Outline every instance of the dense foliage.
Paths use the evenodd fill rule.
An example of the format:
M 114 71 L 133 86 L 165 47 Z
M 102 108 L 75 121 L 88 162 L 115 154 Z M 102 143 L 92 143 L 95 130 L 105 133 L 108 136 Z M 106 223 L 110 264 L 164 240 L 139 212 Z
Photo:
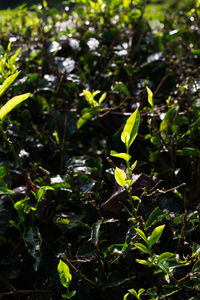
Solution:
M 200 239 L 199 234 L 200 198 L 200 93 L 199 65 L 200 59 L 200 1 L 178 12 L 168 14 L 160 20 L 147 20 L 144 2 L 127 0 L 67 1 L 63 10 L 49 9 L 46 1 L 29 9 L 23 5 L 15 14 L 0 19 L 0 93 L 2 104 L 0 111 L 0 283 L 0 299 L 95 299 L 179 299 L 196 300 L 200 298 Z

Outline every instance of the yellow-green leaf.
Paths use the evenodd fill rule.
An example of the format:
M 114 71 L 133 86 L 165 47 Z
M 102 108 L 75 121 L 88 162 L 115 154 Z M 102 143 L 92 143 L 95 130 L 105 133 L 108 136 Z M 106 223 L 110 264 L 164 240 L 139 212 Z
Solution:
M 146 86 L 146 88 L 148 96 L 148 101 L 152 108 L 153 108 L 154 105 L 153 100 L 153 94 L 149 87 Z
M 57 268 L 59 275 L 61 284 L 65 287 L 68 288 L 70 285 L 71 279 L 72 281 L 72 276 L 69 269 L 68 265 L 65 263 L 60 259 Z
M 151 235 L 148 240 L 147 244 L 150 249 L 160 238 L 162 234 L 163 230 L 165 226 L 166 225 L 162 225 L 157 227 L 153 230 L 153 231 Z
M 135 139 L 137 135 L 140 122 L 140 115 L 138 109 L 138 107 L 135 111 L 127 120 L 122 133 L 121 135 L 121 139 L 124 144 L 129 148 Z
M 0 113 L 0 118 L 1 120 L 12 110 L 19 104 L 25 100 L 30 97 L 30 93 L 26 93 L 26 94 L 19 95 L 14 97 L 7 102 L 2 108 L 1 106 Z
M 120 186 L 125 187 L 126 183 L 126 181 L 127 177 L 125 172 L 121 169 L 117 167 L 116 167 L 114 175 L 115 177 L 115 179 Z
M 103 93 L 99 100 L 99 105 L 105 100 L 107 93 L 105 93 L 107 92 Z
M 110 155 L 116 157 L 121 158 L 125 160 L 127 162 L 130 160 L 131 156 L 131 155 L 124 153 L 117 153 L 117 152 L 112 150 L 110 153 Z
M 0 97 L 3 95 L 8 88 L 15 80 L 21 71 L 18 72 L 8 77 L 3 83 L 0 89 Z

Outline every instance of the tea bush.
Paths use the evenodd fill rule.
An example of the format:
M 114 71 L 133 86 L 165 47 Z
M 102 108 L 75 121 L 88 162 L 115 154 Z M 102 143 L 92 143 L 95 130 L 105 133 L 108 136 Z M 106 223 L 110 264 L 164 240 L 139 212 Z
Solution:
M 140 0 L 106 1 L 77 0 L 65 2 L 62 9 L 49 8 L 46 0 L 29 8 L 23 6 L 13 14 L 0 19 L 0 92 L 2 103 L 0 110 L 1 127 L 0 172 L 0 299 L 101 299 L 199 299 L 200 295 L 200 242 L 199 238 L 200 154 L 199 143 L 200 133 L 199 64 L 200 48 L 199 44 L 200 4 L 198 0 L 192 5 L 185 6 L 177 11 L 173 9 L 159 20 L 146 19 L 149 6 Z M 16 106 L 31 95 L 30 99 Z

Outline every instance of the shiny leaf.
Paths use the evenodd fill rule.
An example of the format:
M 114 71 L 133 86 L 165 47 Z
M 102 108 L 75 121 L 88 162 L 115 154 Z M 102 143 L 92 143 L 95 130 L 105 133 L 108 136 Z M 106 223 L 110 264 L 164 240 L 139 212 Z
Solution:
M 12 110 L 19 104 L 24 101 L 28 98 L 30 97 L 30 93 L 26 93 L 26 94 L 19 95 L 14 97 L 7 102 L 2 108 L 1 106 L 0 113 L 0 119 L 2 119 Z

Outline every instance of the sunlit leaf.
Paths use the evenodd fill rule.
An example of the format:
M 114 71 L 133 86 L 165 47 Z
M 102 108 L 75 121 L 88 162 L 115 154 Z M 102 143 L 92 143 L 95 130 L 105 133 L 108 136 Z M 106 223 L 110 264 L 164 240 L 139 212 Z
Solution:
M 145 253 L 150 253 L 149 249 L 144 245 L 140 243 L 135 243 L 134 246 L 141 251 Z
M 60 259 L 58 264 L 57 268 L 59 275 L 60 281 L 63 286 L 67 288 L 69 288 L 72 278 L 72 276 L 69 269 L 68 265 L 65 263 Z
M 133 142 L 135 139 L 137 135 L 140 122 L 140 116 L 138 108 L 135 111 L 127 120 L 122 133 L 121 135 L 121 139 L 123 143 L 125 143 L 127 147 L 130 147 Z M 129 135 L 129 139 L 128 137 Z
M 42 198 L 48 190 L 54 190 L 54 188 L 50 186 L 43 186 L 41 187 L 40 187 L 36 195 L 37 201 L 38 202 L 40 202 Z
M 21 71 L 18 72 L 8 77 L 3 83 L 0 89 L 0 97 L 3 95 L 8 88 L 15 80 L 20 73 Z
M 0 119 L 2 119 L 12 110 L 19 104 L 24 101 L 28 98 L 30 97 L 30 93 L 26 93 L 26 94 L 19 95 L 14 97 L 7 102 L 2 108 L 1 106 L 0 113 Z
M 127 162 L 131 159 L 131 155 L 124 153 L 117 153 L 117 152 L 112 150 L 110 153 L 110 155 L 116 157 L 121 158 L 125 160 Z
M 115 177 L 115 179 L 120 186 L 125 187 L 126 183 L 126 181 L 127 177 L 125 172 L 121 169 L 117 167 L 116 167 L 114 175 Z
M 147 238 L 144 232 L 138 228 L 135 228 L 136 231 L 141 238 L 147 243 L 148 243 Z
M 0 187 L 0 195 L 9 195 L 15 192 L 13 192 L 13 191 L 9 189 L 4 187 Z
M 150 249 L 158 240 L 159 240 L 162 234 L 163 230 L 165 226 L 166 225 L 163 225 L 156 227 L 153 231 L 151 235 L 148 240 L 148 243 L 147 243 Z
M 103 93 L 99 100 L 99 104 L 100 104 L 105 100 L 107 93 L 105 93 L 107 92 Z
M 140 264 L 145 265 L 149 267 L 152 267 L 152 263 L 146 260 L 144 260 L 136 259 L 136 263 L 137 262 Z
M 149 87 L 146 86 L 146 88 L 148 96 L 148 101 L 152 108 L 153 108 L 154 105 L 153 100 L 153 94 Z
M 158 263 L 159 263 L 173 257 L 174 255 L 174 254 L 169 252 L 165 252 L 163 253 L 160 255 L 159 255 L 158 259 Z
M 75 289 L 74 291 L 70 291 L 69 293 L 69 290 L 67 294 L 62 294 L 62 297 L 66 299 L 71 299 L 76 293 Z
M 137 162 L 137 160 L 131 165 L 131 169 L 132 171 L 136 168 L 138 160 Z

